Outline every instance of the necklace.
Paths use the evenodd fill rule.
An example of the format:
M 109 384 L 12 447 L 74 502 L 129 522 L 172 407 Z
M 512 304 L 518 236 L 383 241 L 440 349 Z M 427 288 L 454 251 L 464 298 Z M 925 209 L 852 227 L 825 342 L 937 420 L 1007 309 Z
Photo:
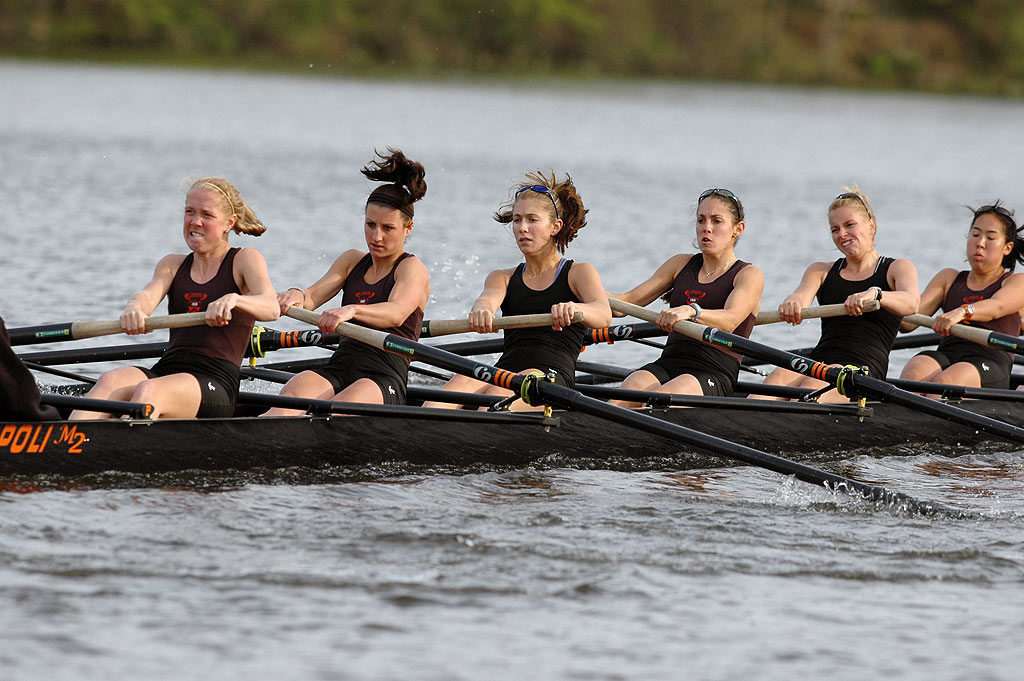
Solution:
M 736 261 L 736 258 L 733 258 L 723 265 L 719 265 L 718 267 L 708 270 L 704 271 L 705 276 L 709 276 L 727 268 Z
M 524 266 L 523 271 L 531 277 L 532 279 L 536 279 L 543 274 L 546 270 L 551 268 L 546 266 L 542 267 L 539 272 L 535 274 L 528 271 L 525 265 Z M 561 262 L 561 259 L 558 261 Z

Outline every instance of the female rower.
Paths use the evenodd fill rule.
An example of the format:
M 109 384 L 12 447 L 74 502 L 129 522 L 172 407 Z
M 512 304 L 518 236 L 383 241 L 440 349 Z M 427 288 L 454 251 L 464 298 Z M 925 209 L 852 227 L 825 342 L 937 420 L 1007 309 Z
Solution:
M 880 256 L 875 247 L 877 220 L 867 198 L 856 186 L 840 194 L 829 204 L 828 215 L 832 240 L 843 256 L 834 262 L 816 262 L 809 266 L 796 290 L 781 303 L 778 309 L 783 320 L 794 325 L 801 323 L 801 313 L 816 297 L 820 305 L 845 303 L 847 315 L 822 319 L 820 340 L 808 356 L 826 364 L 867 366 L 872 377 L 886 377 L 890 350 L 903 316 L 916 313 L 920 299 L 916 269 L 908 260 Z M 780 385 L 816 389 L 826 386 L 826 382 L 779 367 L 763 381 L 768 385 Z M 821 402 L 840 402 L 848 400 L 833 389 L 819 397 Z M 864 315 L 862 305 L 871 300 L 879 301 L 881 309 Z
M 670 334 L 661 358 L 630 373 L 620 386 L 624 389 L 702 395 L 728 396 L 732 394 L 737 379 L 740 356 L 734 352 L 693 340 L 672 330 L 677 321 L 694 321 L 749 338 L 758 311 L 764 280 L 762 272 L 755 266 L 738 259 L 734 249 L 745 228 L 743 207 L 739 199 L 729 189 L 713 188 L 699 195 L 696 213 L 696 240 L 700 253 L 676 254 L 664 262 L 650 278 L 626 293 L 611 296 L 643 307 L 662 295 L 671 306 L 659 314 L 655 324 Z M 640 406 L 639 403 L 618 401 L 619 406 Z
M 901 374 L 903 379 L 990 388 L 1008 388 L 1012 357 L 1010 353 L 950 335 L 951 325 L 960 323 L 1017 337 L 1020 330 L 1020 311 L 1024 304 L 1024 274 L 1012 274 L 1017 262 L 1024 263 L 1024 243 L 1012 212 L 997 201 L 974 210 L 966 247 L 969 270 L 958 272 L 949 268 L 941 270 L 929 283 L 922 294 L 920 314 L 931 315 L 941 306 L 943 313 L 935 318 L 933 330 L 943 336 L 936 350 L 919 353 L 908 362 Z M 911 331 L 916 325 L 903 323 L 902 330 Z
M 342 292 L 341 306 L 325 310 L 318 319 L 318 326 L 324 333 L 333 333 L 339 323 L 349 321 L 414 340 L 419 338 L 424 310 L 430 291 L 428 270 L 418 258 L 405 250 L 405 241 L 413 229 L 414 203 L 424 196 L 427 188 L 423 166 L 409 159 L 399 150 L 389 149 L 389 156 L 380 155 L 360 171 L 370 180 L 381 182 L 368 196 L 364 213 L 364 234 L 367 250 L 351 249 L 340 255 L 323 276 L 308 288 L 292 288 L 278 296 L 281 313 L 296 304 L 312 311 Z M 409 360 L 353 339 L 343 338 L 327 366 L 297 374 L 283 388 L 280 395 L 373 404 L 401 404 L 405 402 Z M 264 416 L 289 416 L 303 414 L 302 410 L 272 408 Z
M 555 382 L 568 387 L 574 386 L 576 361 L 585 339 L 585 327 L 604 328 L 611 322 L 611 313 L 598 272 L 591 264 L 564 259 L 561 254 L 586 224 L 586 209 L 570 177 L 559 183 L 553 173 L 549 178 L 538 172 L 528 174 L 515 190 L 512 202 L 494 215 L 496 221 L 512 225 L 513 236 L 526 261 L 513 268 L 494 270 L 485 279 L 483 292 L 473 304 L 468 317 L 471 329 L 482 334 L 492 332 L 495 315 L 499 308 L 504 316 L 552 313 L 552 327 L 504 330 L 504 350 L 495 367 L 524 374 L 533 371 L 554 373 Z M 505 396 L 512 394 L 509 390 L 463 376 L 455 376 L 444 386 L 445 390 Z M 431 401 L 424 406 L 453 408 L 459 405 Z M 570 323 L 577 310 L 583 313 L 583 323 Z M 510 409 L 529 409 L 521 400 L 515 400 Z
M 228 240 L 229 231 L 257 236 L 266 230 L 234 186 L 223 178 L 209 177 L 193 181 L 187 193 L 184 211 L 184 239 L 191 253 L 167 255 L 157 263 L 151 282 L 130 298 L 119 320 L 127 334 L 144 334 L 146 319 L 166 295 L 170 314 L 206 311 L 206 326 L 171 329 L 169 347 L 151 370 L 127 365 L 103 374 L 87 397 L 148 403 L 154 407 L 153 418 L 231 417 L 237 397 L 240 377 L 239 365 L 249 342 L 254 320 L 271 321 L 279 317 L 275 294 L 263 256 L 255 249 L 231 247 Z M 71 419 L 110 418 L 109 414 L 77 410 L 71 413 Z

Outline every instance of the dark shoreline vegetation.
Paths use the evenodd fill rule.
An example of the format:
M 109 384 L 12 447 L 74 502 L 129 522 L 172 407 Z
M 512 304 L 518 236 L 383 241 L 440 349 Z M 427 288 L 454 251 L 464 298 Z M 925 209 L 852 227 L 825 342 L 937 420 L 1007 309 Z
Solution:
M 903 90 L 1024 97 L 1024 4 L 1015 0 L 700 0 L 315 0 L 0 0 L 0 57 L 208 66 L 363 77 L 621 79 L 712 81 Z

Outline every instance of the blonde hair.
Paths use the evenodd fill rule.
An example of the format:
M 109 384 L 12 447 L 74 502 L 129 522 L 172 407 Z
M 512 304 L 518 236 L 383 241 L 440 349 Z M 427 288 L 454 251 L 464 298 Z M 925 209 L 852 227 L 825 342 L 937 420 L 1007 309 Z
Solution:
M 226 179 L 218 177 L 206 177 L 195 179 L 187 178 L 183 181 L 183 185 L 187 185 L 186 196 L 196 188 L 211 189 L 219 193 L 223 198 L 224 207 L 229 219 L 232 215 L 238 219 L 232 229 L 237 233 L 258 236 L 265 232 L 266 228 L 247 204 L 235 186 Z
M 869 220 L 875 221 L 877 228 L 877 221 L 873 210 L 867 198 L 859 188 L 855 182 L 852 188 L 844 187 L 843 192 L 838 195 L 830 204 L 828 208 L 829 213 L 838 208 L 850 205 L 855 205 L 864 211 Z

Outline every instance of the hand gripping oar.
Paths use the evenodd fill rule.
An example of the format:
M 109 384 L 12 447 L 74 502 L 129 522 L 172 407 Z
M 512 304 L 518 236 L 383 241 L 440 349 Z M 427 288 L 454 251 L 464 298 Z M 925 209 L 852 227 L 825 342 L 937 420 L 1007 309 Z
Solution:
M 511 390 L 529 404 L 545 404 L 579 411 L 663 436 L 712 453 L 770 470 L 834 490 L 845 489 L 854 491 L 866 499 L 927 514 L 942 513 L 959 516 L 963 513 L 932 502 L 921 501 L 907 495 L 824 471 L 643 414 L 615 406 L 554 383 L 538 375 L 520 375 L 447 352 L 443 350 L 374 329 L 344 322 L 336 328 L 340 333 L 378 348 L 424 362 Z M 292 307 L 287 315 L 314 325 L 320 315 L 304 309 Z
M 109 321 L 73 322 L 58 324 L 9 329 L 12 346 L 18 345 L 75 340 L 124 333 L 118 319 Z M 150 331 L 167 328 L 181 328 L 205 324 L 205 312 L 196 312 L 163 316 L 147 317 L 145 330 Z
M 844 394 L 863 396 L 894 403 L 1001 437 L 1015 443 L 1024 443 L 1024 429 L 921 396 L 898 388 L 885 381 L 859 372 L 856 368 L 832 366 L 795 354 L 770 347 L 737 335 L 688 321 L 680 321 L 673 326 L 676 331 L 696 340 L 723 347 L 765 360 L 770 363 L 829 383 Z M 626 302 L 610 299 L 611 308 L 651 322 L 658 317 L 658 313 Z
M 848 314 L 844 304 L 830 304 L 805 308 L 801 312 L 801 319 L 807 319 L 843 316 Z M 760 325 L 781 322 L 782 318 L 778 310 L 768 310 L 757 313 L 754 325 Z M 862 307 L 864 313 L 872 312 L 879 309 L 880 303 L 875 299 L 864 303 Z
M 552 314 L 531 314 L 503 317 L 495 317 L 491 325 L 495 331 L 501 330 L 548 326 L 552 325 Z M 450 320 L 430 320 L 423 323 L 421 330 L 421 337 L 434 337 L 453 334 L 472 332 L 468 319 L 452 319 Z M 573 323 L 582 322 L 584 318 L 583 311 L 576 311 L 572 319 Z
M 983 345 L 989 346 L 1017 354 L 1024 354 L 1024 338 L 1000 333 L 986 329 L 957 323 L 950 326 L 950 334 Z M 913 314 L 903 317 L 904 321 L 920 326 L 932 328 L 934 324 L 934 318 L 919 314 Z

